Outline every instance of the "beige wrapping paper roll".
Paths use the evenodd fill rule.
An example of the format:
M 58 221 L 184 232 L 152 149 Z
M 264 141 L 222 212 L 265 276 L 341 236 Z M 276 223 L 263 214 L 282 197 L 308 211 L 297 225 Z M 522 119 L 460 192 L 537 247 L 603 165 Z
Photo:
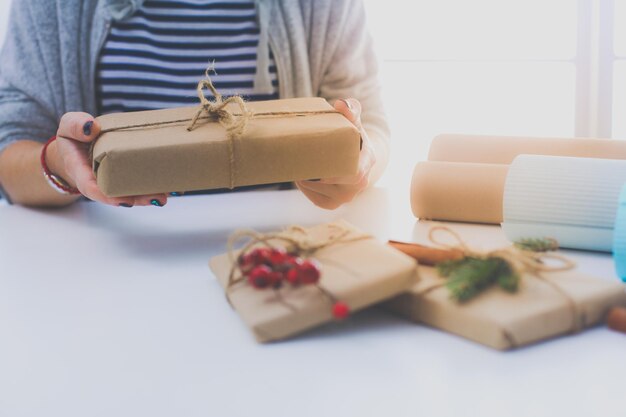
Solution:
M 497 224 L 501 223 L 503 214 L 502 207 L 504 186 L 509 165 L 497 164 L 430 162 L 419 162 L 415 168 L 411 188 L 411 204 L 414 215 L 421 219 L 428 219 Z
M 470 135 L 452 134 L 443 134 L 435 137 L 431 143 L 428 160 L 433 161 L 483 163 L 492 164 L 510 164 L 517 155 L 524 154 L 612 159 L 626 159 L 626 141 L 611 139 L 573 138 L 554 138 Z
M 428 161 L 419 163 L 414 170 L 411 192 L 411 202 L 413 211 L 416 217 L 424 219 L 499 224 L 503 219 L 502 211 L 504 187 L 508 166 L 517 156 L 522 154 L 610 159 L 626 159 L 626 141 L 611 139 L 518 137 L 512 136 L 494 136 L 451 134 L 442 134 L 434 138 L 431 144 Z

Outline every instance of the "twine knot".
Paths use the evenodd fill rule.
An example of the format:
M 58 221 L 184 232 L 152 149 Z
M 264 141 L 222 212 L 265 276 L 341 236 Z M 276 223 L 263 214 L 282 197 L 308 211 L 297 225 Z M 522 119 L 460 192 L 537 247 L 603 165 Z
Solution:
M 570 270 L 574 268 L 576 264 L 568 258 L 554 253 L 536 252 L 512 246 L 506 248 L 483 252 L 474 250 L 470 248 L 457 232 L 445 226 L 436 226 L 430 229 L 428 237 L 431 242 L 437 245 L 448 249 L 460 251 L 466 257 L 473 257 L 481 259 L 486 259 L 496 257 L 500 258 L 508 262 L 515 271 L 521 275 L 526 272 L 536 275 L 542 272 L 554 272 Z M 438 232 L 445 232 L 455 240 L 457 244 L 451 244 L 445 243 L 437 239 L 435 235 Z M 559 265 L 548 265 L 545 261 L 550 259 L 558 261 Z
M 300 226 L 292 226 L 281 232 L 263 234 L 252 230 L 241 230 L 237 231 L 230 236 L 227 244 L 228 252 L 232 267 L 229 276 L 227 288 L 227 295 L 229 289 L 243 280 L 243 277 L 236 277 L 239 259 L 253 247 L 259 245 L 271 248 L 276 248 L 276 243 L 286 246 L 289 252 L 298 253 L 300 256 L 309 257 L 321 250 L 337 244 L 345 244 L 374 238 L 371 235 L 359 233 L 351 237 L 352 230 L 344 225 L 336 223 L 332 223 L 327 226 L 330 232 L 324 239 L 313 239 L 308 230 Z M 241 250 L 239 250 L 237 256 L 234 247 L 236 243 L 243 239 L 248 239 Z
M 221 93 L 219 93 L 213 84 L 209 74 L 210 68 L 205 71 L 206 79 L 200 80 L 197 86 L 197 92 L 200 103 L 200 107 L 192 119 L 186 130 L 192 131 L 195 127 L 202 114 L 206 113 L 209 118 L 216 120 L 225 128 L 229 137 L 233 138 L 241 136 L 245 131 L 248 122 L 253 116 L 253 112 L 248 109 L 242 97 L 238 95 L 232 96 L 224 99 Z M 225 107 L 232 103 L 237 104 L 241 110 L 241 114 L 235 115 Z M 204 93 L 205 88 L 211 92 L 215 101 L 208 100 Z

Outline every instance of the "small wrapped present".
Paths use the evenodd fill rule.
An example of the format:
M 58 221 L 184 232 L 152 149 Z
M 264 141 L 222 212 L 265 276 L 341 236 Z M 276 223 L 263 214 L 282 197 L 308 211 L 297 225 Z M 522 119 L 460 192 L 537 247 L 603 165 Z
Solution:
M 324 323 L 343 318 L 350 313 L 390 298 L 410 288 L 415 282 L 417 264 L 412 258 L 380 242 L 344 222 L 338 222 L 306 229 L 294 227 L 275 234 L 261 235 L 252 232 L 243 235 L 250 239 L 247 245 L 238 251 L 215 257 L 210 262 L 210 267 L 225 290 L 227 298 L 245 323 L 252 331 L 259 342 L 266 342 L 287 338 Z
M 92 148 L 93 169 L 100 189 L 108 196 L 115 197 L 119 196 L 225 188 L 354 175 L 357 171 L 361 144 L 360 133 L 350 122 L 322 98 L 303 98 L 244 103 L 239 96 L 222 99 L 207 79 L 198 86 L 202 106 L 104 115 L 97 119 L 102 127 L 102 132 Z M 216 98 L 215 102 L 206 100 L 202 94 L 202 87 L 210 87 Z
M 626 305 L 626 288 L 621 282 L 592 277 L 576 271 L 570 261 L 551 251 L 554 247 L 545 246 L 540 240 L 530 240 L 519 243 L 517 248 L 508 248 L 483 254 L 473 253 L 463 244 L 454 248 L 446 255 L 438 254 L 437 260 L 446 259 L 435 267 L 420 265 L 418 269 L 419 281 L 408 291 L 384 304 L 387 308 L 414 321 L 447 331 L 500 350 L 510 349 L 560 335 L 576 332 L 605 320 L 608 312 L 614 306 Z M 432 258 L 430 251 L 419 245 L 405 248 L 395 244 L 399 248 L 405 251 L 411 250 L 417 259 L 427 261 Z M 531 254 L 528 245 L 533 246 L 542 253 Z M 465 258 L 459 259 L 458 254 L 459 249 L 467 254 Z M 560 260 L 566 262 L 555 267 L 554 262 Z M 460 268 L 453 272 L 454 265 Z

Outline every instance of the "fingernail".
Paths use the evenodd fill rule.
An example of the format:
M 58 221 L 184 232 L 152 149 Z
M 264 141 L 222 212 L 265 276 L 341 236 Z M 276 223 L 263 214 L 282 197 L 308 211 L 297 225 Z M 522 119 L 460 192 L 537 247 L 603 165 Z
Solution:
M 172 192 L 171 191 L 170 196 L 177 197 L 182 195 L 184 193 L 180 192 Z
M 154 199 L 150 201 L 151 205 L 158 207 L 163 207 L 163 204 L 158 200 L 156 199 Z
M 88 121 L 90 122 L 86 122 L 83 127 L 83 132 L 86 136 L 90 136 L 92 132 L 93 123 L 95 123 L 92 121 Z
M 353 111 L 353 107 L 349 100 L 345 99 L 341 99 L 341 101 L 343 101 L 351 112 Z
M 133 205 L 125 203 L 121 203 L 120 202 L 119 207 L 130 208 L 134 207 L 133 206 Z
M 307 181 L 314 182 L 318 182 L 322 180 L 320 179 L 312 179 Z

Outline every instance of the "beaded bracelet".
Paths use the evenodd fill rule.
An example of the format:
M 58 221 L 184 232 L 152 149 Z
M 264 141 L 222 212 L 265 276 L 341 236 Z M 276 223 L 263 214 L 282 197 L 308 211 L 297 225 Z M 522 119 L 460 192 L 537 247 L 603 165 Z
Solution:
M 48 146 L 58 138 L 55 135 L 47 141 L 42 150 L 40 159 L 42 168 L 44 176 L 49 184 L 54 189 L 58 192 L 65 195 L 77 195 L 81 194 L 79 190 L 71 186 L 64 180 L 60 177 L 52 173 L 49 168 L 46 161 L 46 153 Z

